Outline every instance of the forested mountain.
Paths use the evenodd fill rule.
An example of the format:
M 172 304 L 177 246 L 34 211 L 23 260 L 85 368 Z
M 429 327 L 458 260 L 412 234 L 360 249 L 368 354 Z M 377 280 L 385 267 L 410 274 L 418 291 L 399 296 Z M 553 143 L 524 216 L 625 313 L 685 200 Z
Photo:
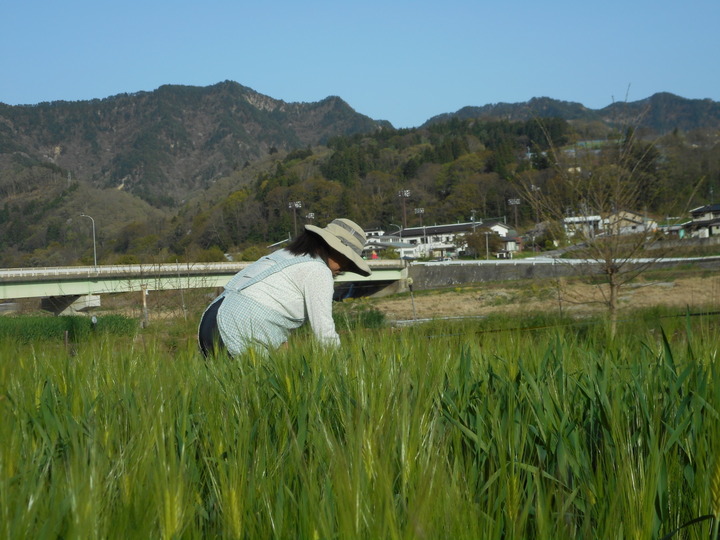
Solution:
M 646 99 L 633 102 L 615 102 L 599 110 L 589 109 L 579 103 L 561 101 L 548 98 L 534 98 L 525 103 L 503 103 L 491 104 L 480 107 L 467 106 L 454 113 L 447 113 L 430 118 L 425 125 L 447 121 L 453 118 L 468 119 L 523 121 L 538 117 L 542 118 L 557 117 L 579 125 L 597 123 L 610 128 L 617 128 L 630 125 L 643 129 L 647 133 L 657 136 L 669 133 L 674 130 L 687 131 L 702 129 L 720 129 L 720 103 L 709 100 L 687 99 L 668 93 L 658 93 Z
M 157 207 L 172 207 L 195 191 L 205 189 L 215 180 L 275 150 L 290 150 L 324 143 L 332 136 L 371 132 L 389 124 L 375 121 L 355 112 L 341 98 L 331 97 L 316 103 L 286 103 L 260 94 L 233 82 L 225 82 L 210 87 L 164 86 L 154 91 L 88 101 L 43 103 L 35 106 L 0 106 L 0 197 L 21 189 L 15 169 L 32 164 L 51 165 L 97 188 L 112 188 L 129 192 Z
M 584 141 L 619 140 L 627 127 L 640 127 L 637 117 L 652 118 L 659 131 L 643 128 L 647 148 L 640 157 L 650 190 L 643 202 L 645 212 L 673 216 L 679 200 L 703 204 L 720 192 L 720 147 L 716 103 L 659 94 L 642 102 L 615 105 L 595 112 L 578 105 L 542 98 L 523 104 L 467 108 L 413 129 L 396 130 L 387 122 L 375 121 L 352 110 L 338 97 L 315 103 L 287 103 L 263 96 L 236 83 L 227 82 L 205 88 L 166 86 L 154 91 L 83 102 L 56 102 L 22 107 L 0 105 L 0 266 L 64 265 L 91 261 L 90 221 L 79 214 L 94 217 L 100 263 L 220 259 L 227 251 L 257 254 L 260 248 L 284 238 L 310 219 L 320 225 L 337 215 L 351 217 L 367 228 L 438 223 L 504 216 L 520 228 L 532 226 L 533 214 L 526 202 L 510 209 L 507 199 L 519 197 L 517 178 L 529 176 L 540 185 L 552 177 L 550 145 L 562 151 Z M 290 209 L 288 203 L 301 201 L 300 209 Z M 400 191 L 409 190 L 409 197 L 398 198 Z

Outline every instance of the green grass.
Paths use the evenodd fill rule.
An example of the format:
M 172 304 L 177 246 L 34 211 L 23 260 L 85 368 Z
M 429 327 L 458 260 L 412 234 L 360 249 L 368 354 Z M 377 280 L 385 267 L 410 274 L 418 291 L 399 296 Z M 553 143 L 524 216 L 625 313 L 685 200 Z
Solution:
M 8 316 L 0 317 L 0 339 L 9 340 L 15 340 L 25 343 L 62 339 L 66 338 L 72 341 L 79 341 L 97 334 L 130 335 L 134 334 L 138 326 L 137 321 L 126 317 L 115 315 L 107 315 L 96 318 L 94 325 L 89 317 L 81 316 L 61 316 L 57 317 L 37 315 L 35 316 Z
M 460 322 L 438 321 L 401 330 L 357 324 L 342 332 L 343 348 L 336 352 L 320 350 L 305 336 L 266 359 L 250 356 L 206 362 L 195 352 L 193 321 L 152 326 L 131 337 L 99 333 L 69 347 L 60 339 L 26 343 L 5 338 L 0 346 L 0 537 L 14 538 L 657 538 L 694 519 L 720 511 L 720 369 L 717 363 L 718 324 L 717 317 L 664 317 L 656 313 L 629 318 L 611 342 L 603 319 L 579 321 L 538 316 Z M 710 538 L 712 519 L 682 528 L 683 538 Z

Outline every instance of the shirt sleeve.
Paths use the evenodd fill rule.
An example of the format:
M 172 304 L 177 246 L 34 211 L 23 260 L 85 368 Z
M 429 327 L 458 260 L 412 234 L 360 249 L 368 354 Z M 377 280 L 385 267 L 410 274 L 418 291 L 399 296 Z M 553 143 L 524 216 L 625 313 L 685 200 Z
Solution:
M 316 264 L 311 264 L 314 270 L 307 272 L 303 287 L 307 317 L 316 338 L 325 345 L 336 347 L 340 345 L 340 339 L 336 331 L 332 313 L 332 299 L 334 291 L 334 282 L 330 269 Z

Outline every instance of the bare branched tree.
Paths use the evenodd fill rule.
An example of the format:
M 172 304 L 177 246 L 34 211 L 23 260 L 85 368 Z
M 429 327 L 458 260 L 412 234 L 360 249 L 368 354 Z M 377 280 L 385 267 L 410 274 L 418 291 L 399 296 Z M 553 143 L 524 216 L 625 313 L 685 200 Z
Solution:
M 637 137 L 635 129 L 629 128 L 621 135 L 607 140 L 559 148 L 550 141 L 548 156 L 553 172 L 543 175 L 526 174 L 519 177 L 520 189 L 540 220 L 546 223 L 551 235 L 556 238 L 567 238 L 576 249 L 573 267 L 579 272 L 594 279 L 600 290 L 609 314 L 611 332 L 614 336 L 617 323 L 619 294 L 622 287 L 639 276 L 667 253 L 661 241 L 664 233 L 647 213 L 658 196 L 661 183 L 655 171 L 659 154 L 654 145 Z M 579 258 L 584 264 L 577 264 Z

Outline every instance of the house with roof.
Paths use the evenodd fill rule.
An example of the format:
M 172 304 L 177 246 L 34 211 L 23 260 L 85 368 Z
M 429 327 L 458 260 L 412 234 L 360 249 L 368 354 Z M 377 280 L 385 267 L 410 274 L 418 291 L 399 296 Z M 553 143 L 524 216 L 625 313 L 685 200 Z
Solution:
M 699 238 L 706 238 L 720 235 L 720 204 L 706 205 L 690 210 L 691 220 L 684 225 L 684 229 L 690 237 Z
M 566 217 L 562 220 L 566 235 L 570 237 L 579 235 L 587 238 L 591 238 L 601 235 L 623 235 L 655 231 L 659 225 L 655 220 L 633 211 L 620 210 L 603 217 L 599 215 L 586 215 Z
M 572 216 L 563 218 L 563 227 L 566 236 L 570 238 L 574 236 L 582 236 L 588 238 L 594 237 L 601 233 L 603 228 L 603 221 L 601 215 L 583 215 L 579 216 Z
M 603 227 L 606 234 L 615 235 L 621 235 L 650 232 L 654 232 L 658 226 L 656 221 L 636 212 L 621 210 L 608 215 L 603 221 Z
M 514 230 L 506 224 L 504 220 L 487 220 L 450 224 L 425 226 L 405 228 L 391 234 L 373 234 L 367 235 L 366 254 L 379 249 L 394 249 L 400 254 L 401 258 L 421 258 L 456 257 L 467 254 L 467 244 L 462 237 L 479 229 L 487 229 L 501 238 L 506 252 L 518 251 L 519 241 Z

